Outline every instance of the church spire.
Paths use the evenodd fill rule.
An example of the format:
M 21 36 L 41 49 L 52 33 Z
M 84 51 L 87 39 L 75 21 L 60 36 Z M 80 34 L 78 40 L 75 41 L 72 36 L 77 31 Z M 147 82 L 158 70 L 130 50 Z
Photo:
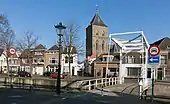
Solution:
M 93 18 L 90 23 L 91 25 L 95 25 L 108 27 L 102 20 L 99 15 L 99 9 L 97 4 L 96 7 L 96 12 Z
M 96 15 L 99 15 L 99 7 L 96 3 Z

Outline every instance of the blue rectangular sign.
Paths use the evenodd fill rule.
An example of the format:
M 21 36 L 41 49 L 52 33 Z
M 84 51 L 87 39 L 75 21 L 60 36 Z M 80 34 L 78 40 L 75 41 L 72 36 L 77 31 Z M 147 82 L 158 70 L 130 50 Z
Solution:
M 148 64 L 159 64 L 160 62 L 160 56 L 148 56 Z

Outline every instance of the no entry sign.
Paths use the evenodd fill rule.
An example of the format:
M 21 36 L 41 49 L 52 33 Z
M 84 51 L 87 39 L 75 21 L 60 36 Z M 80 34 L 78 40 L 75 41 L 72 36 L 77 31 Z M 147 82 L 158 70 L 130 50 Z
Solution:
M 8 49 L 8 53 L 11 55 L 15 55 L 16 53 L 16 49 L 12 47 Z
M 160 52 L 160 50 L 159 46 L 155 45 L 151 45 L 153 46 L 150 46 L 149 51 L 148 49 L 149 55 L 153 56 L 157 56 Z

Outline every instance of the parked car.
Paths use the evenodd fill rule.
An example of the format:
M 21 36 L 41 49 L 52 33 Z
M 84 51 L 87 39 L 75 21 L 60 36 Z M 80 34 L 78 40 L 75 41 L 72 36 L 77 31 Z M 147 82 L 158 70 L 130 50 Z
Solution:
M 13 77 L 17 76 L 17 72 L 15 71 L 9 71 L 9 76 L 15 76 Z
M 54 79 L 58 78 L 58 73 L 56 72 L 54 72 L 50 74 L 50 78 Z M 62 79 L 64 79 L 64 75 L 61 74 L 60 77 Z
M 52 72 L 45 72 L 44 71 L 43 76 L 48 77 L 50 76 Z
M 23 71 L 19 71 L 18 74 L 19 77 L 31 77 L 31 74 L 29 72 Z

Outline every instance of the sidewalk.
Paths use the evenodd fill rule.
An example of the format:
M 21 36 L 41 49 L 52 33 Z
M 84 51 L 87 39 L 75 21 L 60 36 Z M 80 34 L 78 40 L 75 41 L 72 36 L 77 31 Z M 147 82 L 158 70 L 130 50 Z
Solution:
M 159 104 L 155 102 L 154 103 L 143 100 L 141 100 L 136 96 L 129 95 L 125 94 L 123 95 L 116 93 L 104 91 L 104 96 L 101 96 L 101 91 L 97 90 L 92 90 L 94 91 L 88 91 L 92 93 L 100 94 L 99 99 L 103 99 L 101 100 L 106 101 L 107 98 L 107 104 Z

